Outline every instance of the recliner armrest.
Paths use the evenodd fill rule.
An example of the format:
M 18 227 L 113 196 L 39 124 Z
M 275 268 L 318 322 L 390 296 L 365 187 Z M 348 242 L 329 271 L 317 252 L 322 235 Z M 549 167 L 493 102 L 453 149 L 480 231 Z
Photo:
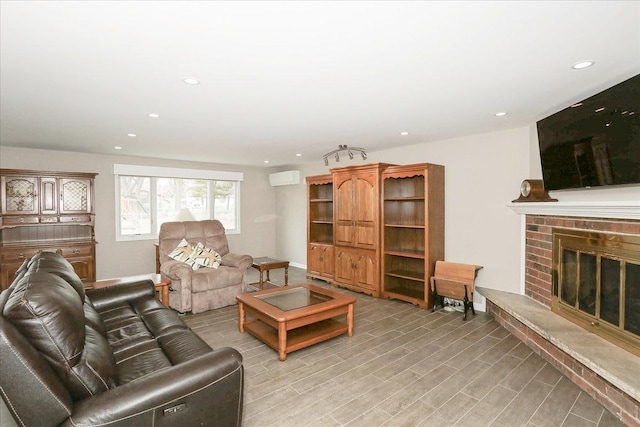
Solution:
M 177 280 L 190 279 L 193 272 L 193 270 L 190 266 L 183 262 L 174 260 L 170 260 L 162 263 L 160 268 L 160 272 L 164 275 L 173 280 Z
M 227 266 L 234 267 L 238 268 L 242 270 L 247 269 L 251 266 L 253 262 L 253 258 L 249 255 L 241 255 L 232 253 L 228 253 L 222 257 L 222 265 Z
M 171 417 L 171 419 L 161 423 L 181 426 L 206 425 L 215 420 L 216 425 L 225 426 L 241 426 L 243 391 L 243 377 L 242 356 L 234 349 L 225 347 L 183 363 L 154 373 L 142 378 L 80 401 L 75 405 L 72 416 L 62 425 L 69 427 L 81 425 L 138 426 L 151 426 L 157 424 L 160 418 Z

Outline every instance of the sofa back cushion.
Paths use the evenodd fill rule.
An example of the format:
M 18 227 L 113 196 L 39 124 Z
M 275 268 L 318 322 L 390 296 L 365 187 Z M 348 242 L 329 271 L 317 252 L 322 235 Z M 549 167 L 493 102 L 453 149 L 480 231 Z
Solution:
M 163 262 L 170 258 L 168 256 L 184 239 L 194 247 L 199 243 L 214 250 L 221 256 L 223 256 L 229 253 L 229 249 L 224 227 L 218 220 L 204 220 L 202 221 L 170 222 L 166 222 L 161 225 L 159 236 L 159 243 L 160 261 Z
M 45 270 L 37 271 L 32 262 L 27 273 L 12 285 L 12 291 L 3 309 L 3 317 L 7 320 L 40 352 L 63 382 L 75 400 L 99 393 L 115 386 L 116 370 L 115 363 L 106 338 L 92 327 L 85 324 L 84 305 L 76 289 L 59 275 Z
M 78 294 L 81 300 L 84 302 L 85 296 L 85 291 L 83 283 L 68 260 L 56 253 L 50 252 L 41 252 L 31 259 L 29 266 L 29 271 L 46 271 L 58 276 L 65 280 Z

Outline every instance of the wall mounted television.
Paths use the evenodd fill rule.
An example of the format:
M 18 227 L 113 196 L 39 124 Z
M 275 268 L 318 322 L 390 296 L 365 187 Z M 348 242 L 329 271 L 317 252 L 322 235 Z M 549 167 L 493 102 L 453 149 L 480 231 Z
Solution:
M 554 190 L 597 187 L 613 185 L 640 184 L 640 74 L 639 74 L 537 122 L 537 127 L 544 185 L 546 190 Z

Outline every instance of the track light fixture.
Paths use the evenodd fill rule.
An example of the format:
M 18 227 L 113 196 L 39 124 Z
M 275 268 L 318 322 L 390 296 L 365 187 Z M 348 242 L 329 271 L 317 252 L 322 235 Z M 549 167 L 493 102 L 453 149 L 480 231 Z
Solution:
M 357 147 L 349 147 L 345 144 L 340 144 L 336 150 L 333 150 L 323 155 L 323 159 L 326 167 L 329 165 L 329 157 L 334 156 L 336 162 L 340 161 L 339 153 L 343 151 L 347 151 L 348 156 L 351 161 L 354 157 L 354 151 L 359 152 L 363 160 L 368 159 L 366 154 L 365 149 Z

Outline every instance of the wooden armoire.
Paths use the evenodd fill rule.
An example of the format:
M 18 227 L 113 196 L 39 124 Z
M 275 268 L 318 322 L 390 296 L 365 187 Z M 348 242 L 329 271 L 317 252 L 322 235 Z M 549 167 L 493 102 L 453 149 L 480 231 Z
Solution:
M 377 297 L 397 298 L 425 307 L 432 305 L 428 284 L 436 260 L 444 257 L 444 170 L 442 166 L 425 164 L 401 166 L 377 163 L 331 169 L 331 174 L 307 177 L 308 199 L 308 218 L 307 277 L 325 280 L 336 285 Z M 389 183 L 388 198 L 384 194 L 384 179 L 393 179 Z M 385 208 L 390 224 L 384 223 Z M 387 169 L 393 172 L 385 178 Z

